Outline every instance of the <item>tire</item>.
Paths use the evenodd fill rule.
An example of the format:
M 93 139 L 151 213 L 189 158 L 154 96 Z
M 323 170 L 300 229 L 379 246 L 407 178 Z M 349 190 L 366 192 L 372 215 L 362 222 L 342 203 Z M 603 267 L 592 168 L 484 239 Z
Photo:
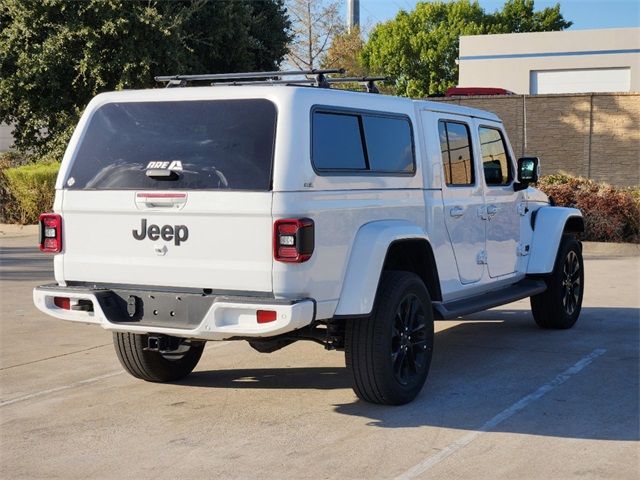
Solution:
M 125 370 L 133 376 L 146 381 L 159 383 L 176 381 L 188 376 L 198 363 L 204 349 L 204 343 L 183 343 L 183 352 L 167 354 L 146 350 L 148 334 L 137 334 L 113 332 L 113 341 L 118 358 Z
M 540 328 L 547 329 L 567 329 L 572 327 L 576 322 L 580 314 L 584 290 L 584 270 L 581 245 L 572 235 L 563 235 L 553 272 L 546 280 L 547 290 L 537 295 L 531 297 L 531 309 L 535 321 Z
M 348 320 L 345 326 L 345 354 L 347 369 L 352 375 L 354 391 L 359 398 L 367 402 L 390 405 L 401 405 L 412 401 L 420 392 L 427 377 L 432 358 L 434 334 L 433 313 L 430 296 L 424 284 L 418 276 L 410 272 L 398 271 L 388 271 L 383 273 L 372 314 L 369 318 Z

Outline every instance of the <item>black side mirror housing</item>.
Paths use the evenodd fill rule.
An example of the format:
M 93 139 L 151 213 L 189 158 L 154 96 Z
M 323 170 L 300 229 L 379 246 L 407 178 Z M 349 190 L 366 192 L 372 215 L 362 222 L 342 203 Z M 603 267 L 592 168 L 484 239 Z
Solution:
M 537 183 L 539 176 L 539 169 L 540 163 L 538 157 L 523 157 L 518 159 L 517 166 L 517 183 L 513 184 L 516 191 L 526 189 L 530 183 Z

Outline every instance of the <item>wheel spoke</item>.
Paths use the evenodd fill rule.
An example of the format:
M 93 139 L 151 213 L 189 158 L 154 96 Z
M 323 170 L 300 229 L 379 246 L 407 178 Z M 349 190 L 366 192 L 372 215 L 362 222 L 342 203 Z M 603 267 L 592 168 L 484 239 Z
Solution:
M 426 325 L 424 322 L 424 318 L 423 316 L 419 316 L 420 319 L 421 317 L 420 323 L 416 326 L 410 331 L 411 335 L 417 334 L 418 333 L 422 333 Z
M 416 315 L 418 306 L 417 305 L 417 301 L 415 298 L 411 298 L 409 309 L 407 321 L 407 327 L 412 328 Z
M 397 353 L 396 351 L 395 357 L 393 360 L 393 365 L 395 374 L 399 377 L 402 377 L 402 368 L 404 361 L 405 354 L 404 350 L 400 349 Z
M 417 366 L 415 357 L 415 353 L 412 348 L 409 348 L 406 355 L 407 361 L 407 366 L 415 373 L 417 373 Z
M 574 252 L 571 252 L 571 257 L 572 267 L 571 274 L 574 275 L 578 273 L 579 269 L 579 262 L 577 256 Z

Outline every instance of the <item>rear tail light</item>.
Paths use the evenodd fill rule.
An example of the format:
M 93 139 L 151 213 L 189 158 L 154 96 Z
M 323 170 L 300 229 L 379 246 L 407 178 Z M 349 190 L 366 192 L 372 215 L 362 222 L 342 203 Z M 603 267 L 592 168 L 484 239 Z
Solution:
M 46 213 L 42 213 L 39 218 L 40 236 L 39 249 L 44 252 L 57 253 L 62 250 L 62 218 L 59 214 Z
M 297 263 L 301 263 L 310 259 L 314 250 L 314 221 L 305 217 L 300 219 L 287 219 L 277 220 L 274 225 L 274 259 L 282 262 Z
M 62 309 L 69 310 L 71 309 L 70 298 L 64 297 L 54 297 L 54 303 L 57 307 Z

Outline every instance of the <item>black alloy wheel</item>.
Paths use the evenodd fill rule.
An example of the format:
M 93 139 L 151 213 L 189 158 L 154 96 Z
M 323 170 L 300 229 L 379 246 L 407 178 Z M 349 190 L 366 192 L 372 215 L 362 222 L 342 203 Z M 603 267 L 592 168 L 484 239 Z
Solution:
M 396 313 L 393 326 L 391 359 L 396 380 L 403 385 L 411 384 L 419 373 L 423 370 L 428 358 L 427 345 L 427 324 L 423 307 L 418 297 L 414 294 L 409 294 L 401 301 Z

